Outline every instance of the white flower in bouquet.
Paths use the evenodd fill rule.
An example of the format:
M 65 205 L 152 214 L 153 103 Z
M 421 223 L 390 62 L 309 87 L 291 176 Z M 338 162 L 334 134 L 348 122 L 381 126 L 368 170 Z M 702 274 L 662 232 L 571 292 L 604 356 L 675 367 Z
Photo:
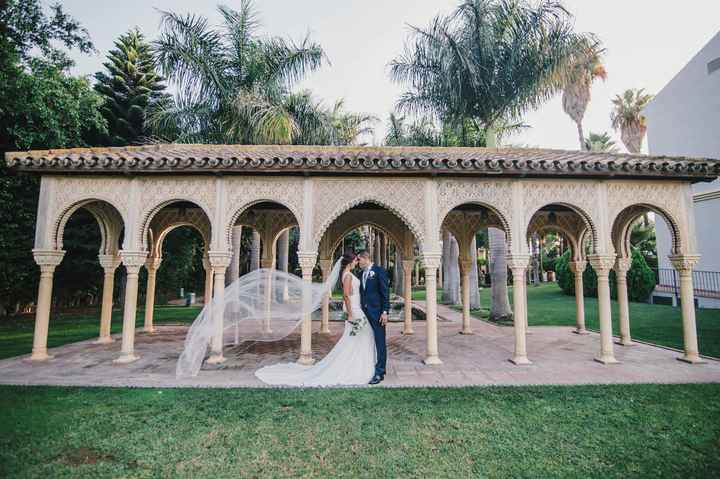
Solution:
M 350 336 L 355 336 L 367 325 L 368 321 L 364 315 L 356 319 L 350 320 L 346 319 L 348 318 L 347 313 L 344 313 L 345 319 L 351 324 L 352 328 L 350 332 Z

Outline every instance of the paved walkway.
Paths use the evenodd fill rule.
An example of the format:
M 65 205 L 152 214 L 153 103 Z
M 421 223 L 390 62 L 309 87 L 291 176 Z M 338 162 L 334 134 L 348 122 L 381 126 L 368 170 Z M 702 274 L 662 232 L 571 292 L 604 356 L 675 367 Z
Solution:
M 400 335 L 402 324 L 394 323 L 389 326 L 389 368 L 384 387 L 495 385 L 626 383 L 669 383 L 720 382 L 720 361 L 709 360 L 706 364 L 692 365 L 677 361 L 678 352 L 643 344 L 630 347 L 615 346 L 616 356 L 622 364 L 605 366 L 592 360 L 599 348 L 599 335 L 595 333 L 583 336 L 573 334 L 568 327 L 531 327 L 528 336 L 528 351 L 532 366 L 516 366 L 507 361 L 512 355 L 514 341 L 512 328 L 496 326 L 479 320 L 472 320 L 473 336 L 458 335 L 461 321 L 460 313 L 440 305 L 439 342 L 442 365 L 429 367 L 422 364 L 425 348 L 424 322 L 416 322 L 414 336 Z M 265 365 L 296 360 L 300 341 L 299 332 L 273 343 L 247 342 L 237 347 L 226 348 L 227 361 L 221 369 L 206 366 L 196 378 L 177 380 L 174 374 L 176 361 L 182 349 L 187 326 L 160 326 L 154 335 L 138 334 L 135 345 L 139 360 L 127 365 L 115 365 L 112 361 L 119 356 L 120 337 L 111 345 L 94 345 L 91 340 L 50 349 L 55 358 L 43 363 L 28 362 L 25 357 L 0 360 L 0 384 L 159 387 L 262 387 L 263 383 L 254 378 L 254 371 Z M 313 334 L 313 351 L 316 358 L 324 357 L 338 339 L 343 325 L 339 322 L 331 322 L 332 335 Z

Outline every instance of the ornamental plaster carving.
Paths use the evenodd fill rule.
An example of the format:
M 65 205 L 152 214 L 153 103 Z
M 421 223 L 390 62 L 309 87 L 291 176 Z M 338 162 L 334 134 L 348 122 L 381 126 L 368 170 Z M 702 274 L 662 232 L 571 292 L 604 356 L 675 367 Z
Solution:
M 178 227 L 183 226 L 189 226 L 194 228 L 199 232 L 203 239 L 205 249 L 210 249 L 212 228 L 210 220 L 205 212 L 200 208 L 191 208 L 185 209 L 165 207 L 152 217 L 149 229 L 150 234 L 146 238 L 146 242 L 142 245 L 145 249 L 148 239 L 152 247 L 150 251 L 150 257 L 160 257 L 162 250 L 162 246 L 164 239 L 169 232 Z
M 464 204 L 475 204 L 485 207 L 491 211 L 499 222 L 507 237 L 508 245 L 512 240 L 510 222 L 512 215 L 512 183 L 505 180 L 480 180 L 454 179 L 438 179 L 438 201 L 439 219 L 438 224 L 443 224 L 444 220 L 453 209 Z
M 138 235 L 136 244 L 146 246 L 147 231 L 154 216 L 166 206 L 179 201 L 186 201 L 194 203 L 204 211 L 208 218 L 214 218 L 216 206 L 216 182 L 214 178 L 205 176 L 179 177 L 163 176 L 143 179 L 140 190 L 140 204 L 143 205 L 138 228 L 136 230 Z
M 298 224 L 301 238 L 305 234 L 303 226 L 303 178 L 297 177 L 271 177 L 263 176 L 259 177 L 236 178 L 230 177 L 225 179 L 226 204 L 225 208 L 227 221 L 224 230 L 224 235 L 227 247 L 230 248 L 232 243 L 232 229 L 238 222 L 238 218 L 253 205 L 262 202 L 272 202 L 280 204 L 292 212 L 295 221 L 291 226 Z
M 542 234 L 550 232 L 562 234 L 571 244 L 574 259 L 579 259 L 583 257 L 584 251 L 580 246 L 580 238 L 587 227 L 585 221 L 575 212 L 560 211 L 556 212 L 544 211 L 538 211 L 533 216 L 528 227 L 527 234 L 527 238 L 528 244 L 533 233 Z
M 261 235 L 261 240 L 268 246 L 263 248 L 263 253 L 270 253 L 274 251 L 273 245 L 280 234 L 285 230 L 292 227 L 299 226 L 293 213 L 285 209 L 261 210 L 255 210 L 248 208 L 240 215 L 236 221 L 236 225 L 248 226 L 255 229 Z
M 83 207 L 103 202 L 111 207 L 104 210 L 115 209 L 114 213 L 107 215 L 113 221 L 101 226 L 102 233 L 121 232 L 129 217 L 129 197 L 128 193 L 129 181 L 123 178 L 111 177 L 65 176 L 67 177 L 54 177 L 51 182 L 54 193 L 52 202 L 48 206 L 48 213 L 53 222 L 49 232 L 48 244 L 56 248 L 61 248 L 65 225 L 74 212 Z
M 602 224 L 599 200 L 599 186 L 597 182 L 561 180 L 554 181 L 523 181 L 523 219 L 524 231 L 527 231 L 533 215 L 543 207 L 552 204 L 558 204 L 569 207 L 580 215 L 591 232 L 594 246 L 598 244 L 599 225 Z
M 608 216 L 613 227 L 613 240 L 616 247 L 621 246 L 626 249 L 627 234 L 628 222 L 647 211 L 652 211 L 662 216 L 671 232 L 672 240 L 672 252 L 677 253 L 682 252 L 690 243 L 686 237 L 688 229 L 687 214 L 684 208 L 684 196 L 688 185 L 679 183 L 617 182 L 619 183 L 608 183 Z
M 425 182 L 421 179 L 408 178 L 398 179 L 364 178 L 350 179 L 346 178 L 338 179 L 323 179 L 314 179 L 313 192 L 314 215 L 313 228 L 313 246 L 318 247 L 326 230 L 340 215 L 354 207 L 367 202 L 377 204 L 386 208 L 399 217 L 412 232 L 418 243 L 422 246 L 425 236 Z

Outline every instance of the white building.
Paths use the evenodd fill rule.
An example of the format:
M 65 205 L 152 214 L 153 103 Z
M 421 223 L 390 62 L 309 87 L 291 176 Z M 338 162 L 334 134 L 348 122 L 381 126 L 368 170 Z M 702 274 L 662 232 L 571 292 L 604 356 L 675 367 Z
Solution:
M 645 109 L 648 127 L 648 147 L 650 155 L 663 155 L 700 157 L 720 159 L 720 33 L 717 33 L 657 95 Z M 720 291 L 720 210 L 720 179 L 710 183 L 696 183 L 693 187 L 694 204 L 698 249 L 702 256 L 696 270 L 696 293 L 700 307 L 720 307 L 720 296 L 709 291 L 703 297 L 701 289 Z M 657 245 L 660 269 L 672 268 L 667 257 L 670 252 L 671 239 L 669 230 L 662 221 L 657 221 Z

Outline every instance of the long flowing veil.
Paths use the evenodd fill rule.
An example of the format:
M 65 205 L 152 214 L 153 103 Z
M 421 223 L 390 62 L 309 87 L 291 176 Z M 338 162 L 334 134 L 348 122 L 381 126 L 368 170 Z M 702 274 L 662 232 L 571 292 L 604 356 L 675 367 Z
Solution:
M 328 279 L 323 283 L 308 282 L 297 276 L 273 269 L 259 269 L 244 275 L 225 288 L 224 300 L 220 302 L 216 299 L 204 307 L 190 328 L 185 340 L 184 349 L 179 358 L 176 369 L 177 377 L 196 376 L 201 368 L 213 336 L 219 333 L 220 327 L 216 319 L 222 317 L 223 344 L 252 340 L 257 341 L 273 341 L 286 337 L 298 326 L 305 316 L 319 309 L 325 296 L 331 294 L 333 288 L 337 283 L 340 271 L 341 260 L 337 260 Z M 222 309 L 222 316 L 213 313 L 218 307 Z

